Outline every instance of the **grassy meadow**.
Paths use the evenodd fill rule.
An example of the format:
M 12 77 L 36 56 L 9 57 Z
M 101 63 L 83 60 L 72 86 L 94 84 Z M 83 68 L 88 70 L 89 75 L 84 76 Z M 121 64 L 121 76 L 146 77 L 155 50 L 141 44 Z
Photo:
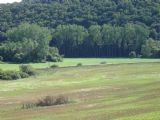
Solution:
M 111 65 L 89 66 L 59 68 L 43 70 L 38 70 L 39 75 L 30 78 L 17 80 L 13 81 L 0 81 L 0 120 L 159 120 L 160 118 L 160 71 L 160 63 L 142 63 L 140 64 L 123 64 Z M 22 104 L 30 102 L 35 101 L 45 96 L 59 96 L 60 94 L 69 98 L 71 102 L 69 104 L 46 107 L 39 107 L 28 109 L 22 109 Z M 143 60 L 139 59 L 116 59 L 94 59 L 77 59 L 70 61 L 72 59 L 65 59 L 63 63 L 58 63 L 62 66 L 71 66 L 76 64 L 80 62 L 84 64 L 98 64 L 103 61 L 105 61 L 108 63 L 123 63 L 136 62 L 136 63 L 141 61 L 146 62 L 158 62 L 158 59 Z M 45 67 L 45 64 L 37 64 L 33 67 L 40 68 Z M 10 69 L 9 65 L 4 69 Z M 10 68 L 17 68 L 17 67 Z
M 61 67 L 74 66 L 75 66 L 79 63 L 82 63 L 84 65 L 98 65 L 102 62 L 106 62 L 107 64 L 111 64 L 128 63 L 132 63 L 149 62 L 160 62 L 160 59 L 144 59 L 136 58 L 132 59 L 128 58 L 64 58 L 63 62 L 54 62 L 38 63 L 29 63 L 29 65 L 33 66 L 35 68 L 45 68 L 50 67 L 50 66 L 55 64 Z M 20 64 L 3 63 L 0 63 L 0 69 L 7 70 L 18 70 Z

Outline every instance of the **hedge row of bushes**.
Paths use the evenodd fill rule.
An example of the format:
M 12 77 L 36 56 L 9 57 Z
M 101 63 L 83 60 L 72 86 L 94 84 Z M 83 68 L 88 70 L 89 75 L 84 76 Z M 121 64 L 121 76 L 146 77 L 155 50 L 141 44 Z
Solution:
M 22 109 L 28 109 L 36 107 L 39 107 L 52 106 L 58 105 L 67 104 L 69 103 L 69 101 L 68 97 L 62 96 L 55 97 L 51 96 L 47 96 L 43 98 L 36 101 L 37 102 L 33 102 L 27 103 L 22 105 Z
M 15 80 L 23 78 L 28 78 L 30 76 L 35 75 L 36 72 L 35 71 L 31 66 L 27 65 L 21 65 L 20 67 L 20 71 L 4 71 L 0 69 L 0 79 L 5 80 Z

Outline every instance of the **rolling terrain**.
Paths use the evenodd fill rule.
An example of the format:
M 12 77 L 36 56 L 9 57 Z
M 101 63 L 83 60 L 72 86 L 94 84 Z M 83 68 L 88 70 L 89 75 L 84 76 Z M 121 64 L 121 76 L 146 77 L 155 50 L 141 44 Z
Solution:
M 39 75 L 30 78 L 13 81 L 0 81 L 0 120 L 66 120 L 160 120 L 160 96 L 159 94 L 160 90 L 159 86 L 160 86 L 160 63 L 136 63 L 134 64 L 122 64 L 91 66 L 70 67 L 49 69 L 44 69 L 38 70 Z M 37 107 L 29 109 L 22 109 L 22 104 L 34 101 L 39 99 L 45 96 L 58 96 L 61 95 L 68 97 L 71 102 L 69 104 L 46 107 Z
M 45 68 L 49 68 L 52 65 L 59 65 L 57 66 L 62 67 L 75 66 L 79 63 L 82 63 L 84 65 L 100 65 L 101 62 L 105 62 L 107 64 L 113 64 L 130 63 L 147 63 L 160 62 L 160 59 L 151 59 L 143 58 L 145 59 L 139 58 L 132 58 L 134 59 L 126 58 L 65 58 L 64 57 L 63 62 L 53 62 L 37 63 L 27 63 L 23 65 L 30 65 L 37 69 Z M 4 70 L 18 70 L 20 65 L 21 64 L 5 63 L 0 63 L 0 68 Z

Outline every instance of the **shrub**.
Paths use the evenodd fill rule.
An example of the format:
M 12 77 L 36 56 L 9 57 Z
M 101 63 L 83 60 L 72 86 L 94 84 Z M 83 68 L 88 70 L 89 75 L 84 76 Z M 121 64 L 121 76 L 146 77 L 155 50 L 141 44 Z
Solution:
M 20 68 L 20 72 L 22 72 L 28 74 L 30 76 L 37 74 L 36 73 L 36 71 L 29 65 L 21 65 Z
M 50 68 L 55 68 L 60 67 L 58 65 L 54 64 L 55 65 L 51 65 Z
M 46 97 L 40 100 L 36 103 L 36 106 L 50 106 L 54 105 L 55 101 L 55 99 L 51 96 L 46 96 Z
M 107 64 L 105 63 L 107 62 L 104 61 L 100 62 L 100 64 Z
M 21 77 L 19 73 L 20 72 L 11 71 L 7 71 L 6 74 L 8 76 L 10 76 L 12 80 L 20 79 Z
M 131 51 L 129 54 L 130 59 L 131 58 L 135 58 L 136 56 L 136 52 L 135 51 Z
M 1 69 L 0 74 L 0 79 L 5 80 L 14 80 L 22 78 L 21 77 L 19 73 L 20 72 L 12 71 L 2 71 Z
M 63 96 L 60 96 L 56 98 L 54 105 L 58 105 L 65 104 L 69 103 L 69 102 L 68 98 Z
M 22 105 L 22 109 L 27 109 L 35 107 L 40 107 L 49 106 L 60 105 L 69 103 L 69 101 L 67 97 L 61 96 L 55 97 L 51 96 L 47 96 L 41 99 L 36 102 L 30 102 Z
M 83 65 L 81 64 L 83 63 L 78 63 L 77 65 L 78 67 Z
M 4 71 L 0 69 L 0 79 L 5 80 L 16 80 L 22 78 L 26 78 L 32 75 L 35 75 L 35 73 L 34 69 L 33 69 L 30 67 L 22 65 L 21 67 L 20 65 L 20 71 Z
M 47 96 L 37 102 L 36 105 L 37 106 L 49 106 L 56 105 L 67 104 L 69 102 L 68 98 L 63 96 L 59 96 L 55 98 L 52 96 Z
M 23 78 L 28 78 L 29 76 L 27 73 L 23 72 L 19 72 L 19 73 L 22 79 Z

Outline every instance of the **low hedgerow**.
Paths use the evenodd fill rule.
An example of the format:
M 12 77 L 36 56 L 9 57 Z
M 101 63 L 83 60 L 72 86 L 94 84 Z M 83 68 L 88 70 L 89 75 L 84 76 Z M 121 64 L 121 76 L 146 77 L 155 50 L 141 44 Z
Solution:
M 69 99 L 67 97 L 63 96 L 54 97 L 52 96 L 47 96 L 35 102 L 30 102 L 22 105 L 23 110 L 24 109 L 27 109 L 37 107 L 53 106 L 57 105 L 68 104 L 69 103 Z
M 21 77 L 19 73 L 20 72 L 14 71 L 4 71 L 0 70 L 0 79 L 7 80 L 14 80 L 22 78 Z
M 35 70 L 30 66 L 25 65 L 21 65 L 23 66 L 20 66 L 20 71 L 4 71 L 0 69 L 0 79 L 3 80 L 15 80 L 23 78 L 28 78 L 28 77 L 36 74 Z

